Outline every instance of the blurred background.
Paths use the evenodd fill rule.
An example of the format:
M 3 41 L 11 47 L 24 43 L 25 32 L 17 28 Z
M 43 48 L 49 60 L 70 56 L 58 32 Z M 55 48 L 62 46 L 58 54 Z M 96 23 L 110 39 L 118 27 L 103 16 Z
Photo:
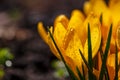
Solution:
M 0 80 L 70 80 L 62 62 L 58 61 L 54 55 L 51 52 L 49 48 L 43 41 L 40 37 L 37 30 L 37 24 L 40 20 L 41 21 L 44 23 L 44 26 L 49 26 L 53 25 L 53 20 L 54 22 L 55 17 L 61 14 L 65 14 L 69 19 L 70 17 L 71 12 L 73 9 L 77 9 L 82 10 L 82 7 L 85 0 L 0 0 Z

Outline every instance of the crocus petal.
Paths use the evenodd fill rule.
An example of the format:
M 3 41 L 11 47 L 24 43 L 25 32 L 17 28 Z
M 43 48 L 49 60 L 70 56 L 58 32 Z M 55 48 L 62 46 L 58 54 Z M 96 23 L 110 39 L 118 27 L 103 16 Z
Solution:
M 60 59 L 60 56 L 54 44 L 52 39 L 51 38 L 49 32 L 47 36 L 46 36 L 48 39 L 47 43 L 48 43 L 50 49 L 55 56 L 59 59 Z M 53 36 L 53 27 L 50 27 L 49 29 Z M 57 42 L 56 44 L 58 45 Z
M 74 73 L 77 77 L 78 77 L 78 75 L 76 69 L 77 66 L 71 57 L 64 55 L 64 58 L 66 62 L 69 67 Z M 81 68 L 79 68 L 80 70 L 81 72 Z M 78 78 L 78 79 L 79 79 L 80 78 Z
M 86 1 L 84 4 L 84 5 L 83 9 L 85 14 L 88 15 L 89 15 L 89 14 L 92 10 L 92 5 L 90 1 Z
M 110 79 L 110 80 L 114 80 L 115 74 L 115 69 L 113 67 L 109 66 L 107 66 L 108 72 Z
M 110 79 L 110 80 L 114 80 L 115 74 L 115 54 L 113 53 L 109 55 L 107 59 L 107 66 Z M 120 52 L 118 52 L 118 64 L 120 61 Z M 118 74 L 119 76 L 120 74 L 120 73 Z M 120 71 L 120 70 L 119 69 L 119 71 Z
M 81 66 L 82 64 L 82 59 L 79 52 L 79 48 L 83 53 L 83 48 L 80 40 L 77 34 L 75 33 L 77 32 L 73 32 L 74 35 L 73 36 L 71 40 L 70 40 L 68 45 L 65 51 L 65 55 L 70 57 L 75 63 L 75 65 L 79 66 L 77 67 L 83 67 Z
M 41 37 L 45 42 L 46 43 L 48 43 L 47 33 L 44 28 L 42 22 L 39 22 L 38 25 L 38 31 Z
M 99 79 L 99 74 L 101 73 L 97 70 L 93 68 L 93 74 L 96 76 L 97 80 Z
M 115 37 L 114 39 L 112 35 L 110 46 L 110 53 L 115 53 L 116 49 L 115 48 Z
M 78 27 L 83 27 L 81 26 L 80 26 L 84 19 L 84 17 L 82 13 L 83 12 L 81 12 L 78 10 L 73 10 L 71 16 L 68 26 L 69 28 L 73 28 L 76 29 Z
M 71 16 L 68 26 L 68 29 L 72 29 L 71 28 L 75 29 L 75 30 L 77 33 L 82 43 L 82 45 L 83 45 L 85 41 L 84 30 L 83 32 L 84 25 L 83 27 L 84 15 L 82 14 L 83 13 L 78 10 L 73 10 Z
M 72 29 L 67 30 L 67 31 L 64 38 L 63 42 L 63 46 L 62 46 L 66 51 L 66 47 L 67 48 L 69 43 L 73 37 L 74 35 L 74 29 L 70 28 Z
M 98 70 L 100 71 L 102 63 L 102 60 L 100 50 L 97 55 L 98 57 Z
M 91 35 L 91 39 L 92 51 L 92 55 L 93 59 L 94 57 L 97 53 L 100 46 L 101 40 L 101 31 L 100 26 L 101 26 L 99 21 L 97 17 L 93 16 L 89 18 L 88 19 L 85 23 L 86 27 L 86 33 L 87 31 L 88 22 L 90 25 Z M 87 60 L 88 60 L 88 39 L 87 39 L 84 46 L 84 55 Z M 90 21 L 90 22 L 89 23 L 89 21 Z
M 62 23 L 59 22 L 55 24 L 57 25 L 55 26 L 53 35 L 55 39 L 55 40 L 60 48 L 60 45 L 62 48 L 64 38 L 66 33 L 66 29 L 65 28 L 62 24 Z
M 108 4 L 110 8 L 114 7 L 116 4 L 120 3 L 120 0 L 109 0 L 109 3 Z
M 118 25 L 118 27 L 116 31 L 116 40 L 118 49 L 120 50 L 120 25 Z
M 58 22 L 62 23 L 62 24 L 67 30 L 69 20 L 68 19 L 65 15 L 60 15 L 57 17 L 56 18 L 54 22 L 54 29 L 55 27 Z
M 100 0 L 95 0 L 93 4 L 93 8 L 92 6 L 93 10 L 93 12 L 94 12 L 99 15 L 102 13 L 104 13 L 104 11 L 108 10 L 108 8 L 105 2 L 106 1 Z
M 94 57 L 97 53 L 100 46 L 101 40 L 101 33 L 99 28 L 97 27 L 92 30 L 91 31 L 91 38 L 92 52 L 92 56 L 94 59 Z M 88 60 L 88 40 L 87 38 L 84 48 L 84 55 L 87 60 Z
M 61 59 L 59 54 L 52 40 L 49 38 L 48 43 L 48 44 L 50 48 L 50 49 L 55 56 L 59 59 Z

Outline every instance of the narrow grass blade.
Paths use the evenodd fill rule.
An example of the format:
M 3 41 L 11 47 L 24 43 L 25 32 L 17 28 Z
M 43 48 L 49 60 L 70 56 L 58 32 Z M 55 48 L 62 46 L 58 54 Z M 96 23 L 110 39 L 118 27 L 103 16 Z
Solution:
M 88 69 L 94 77 L 95 78 L 96 78 L 94 74 L 93 73 L 93 72 L 90 68 L 87 62 L 87 61 L 82 53 L 80 49 L 79 50 L 80 54 L 84 62 Z M 94 80 L 93 77 L 92 80 Z
M 83 64 L 82 63 L 82 67 L 83 77 L 84 79 L 82 80 L 85 80 L 85 73 Z
M 89 66 L 86 59 L 85 58 L 80 49 L 79 50 L 80 54 L 84 62 L 88 69 L 88 70 L 92 72 L 92 71 Z
M 111 24 L 108 36 L 107 41 L 106 47 L 105 50 L 103 57 L 101 69 L 100 73 L 99 80 L 103 80 L 103 77 L 105 73 L 105 68 L 106 70 L 105 66 L 106 68 L 106 63 L 109 49 L 110 48 L 110 44 L 112 32 L 112 24 Z
M 50 30 L 49 29 L 48 27 L 48 31 L 53 42 L 61 58 L 64 63 L 65 63 L 65 61 L 60 50 L 57 45 L 53 36 Z
M 69 67 L 66 63 L 62 54 L 56 43 L 52 34 L 49 29 L 48 27 L 48 31 L 53 42 L 61 58 L 69 74 L 72 80 L 78 80 L 74 73 Z
M 103 39 L 101 39 L 100 50 L 99 48 L 100 52 L 100 54 L 102 61 L 103 59 L 103 52 L 102 47 Z M 110 80 L 107 67 L 105 67 L 105 80 Z
M 105 80 L 110 80 L 107 67 L 105 67 Z
M 80 79 L 81 80 L 85 80 L 84 77 L 78 68 L 79 67 L 76 67 L 77 73 Z
M 69 69 L 69 66 L 65 64 L 68 72 L 71 78 L 71 80 L 79 80 L 71 69 L 70 67 Z
M 91 70 L 93 71 L 93 64 L 92 61 L 93 63 L 92 58 L 92 52 L 91 39 L 90 26 L 89 22 L 88 24 L 88 64 Z M 93 73 L 92 75 L 91 71 L 88 70 L 88 76 L 89 80 L 93 80 Z
M 119 68 L 118 61 L 118 50 L 117 45 L 115 45 L 116 49 L 115 58 L 115 79 L 113 80 L 118 80 L 118 73 L 119 69 L 117 68 Z
M 102 45 L 103 41 L 103 39 L 101 39 L 101 42 L 99 50 L 100 52 L 101 59 L 103 59 L 103 52 L 102 47 L 103 43 Z

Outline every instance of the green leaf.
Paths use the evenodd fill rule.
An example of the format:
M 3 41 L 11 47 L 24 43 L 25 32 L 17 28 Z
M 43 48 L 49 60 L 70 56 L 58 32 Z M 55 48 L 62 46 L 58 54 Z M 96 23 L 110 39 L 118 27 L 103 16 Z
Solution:
M 82 67 L 83 77 L 84 79 L 82 80 L 85 80 L 85 73 L 83 64 L 82 63 Z
M 96 78 L 94 74 L 93 73 L 93 72 L 89 66 L 86 59 L 85 58 L 80 49 L 79 50 L 80 54 L 85 64 L 90 72 L 91 72 L 92 76 L 94 76 L 94 78 Z M 91 79 L 93 80 L 93 78 Z
M 69 74 L 72 80 L 78 80 L 75 74 L 74 73 L 69 67 L 66 63 L 62 54 L 56 43 L 54 38 L 52 34 L 49 29 L 48 27 L 48 31 L 53 42 L 61 58 Z
M 82 74 L 79 70 L 77 66 L 76 68 L 77 72 L 80 79 L 81 80 L 85 80 L 85 79 Z
M 102 26 L 103 15 L 102 12 L 100 16 L 100 22 Z
M 113 80 L 118 80 L 118 73 L 119 69 L 118 60 L 118 49 L 116 43 L 115 45 L 116 49 L 115 58 L 115 79 Z
M 89 22 L 88 25 L 88 64 L 93 73 L 93 63 L 91 62 L 93 62 L 92 59 L 92 52 L 91 39 L 90 26 Z M 93 74 L 92 75 L 91 71 L 88 70 L 88 76 L 89 80 L 93 80 Z
M 48 31 L 53 42 L 61 58 L 64 63 L 66 64 L 61 52 L 57 45 L 53 36 L 48 27 Z
M 100 55 L 101 59 L 103 59 L 103 52 L 102 47 L 103 43 L 102 45 L 103 41 L 103 37 L 101 40 L 100 49 L 99 47 Z
M 100 50 L 99 48 L 100 52 L 100 56 L 103 61 L 103 52 L 102 48 L 103 38 L 101 39 Z M 108 70 L 106 66 L 105 68 L 105 80 L 110 80 L 109 77 Z
M 71 67 L 70 69 L 68 65 L 66 65 L 66 67 L 71 78 L 71 80 L 79 80 L 71 69 Z
M 92 72 L 92 71 L 89 66 L 86 59 L 85 58 L 83 54 L 79 48 L 79 50 L 80 54 L 84 62 L 88 69 L 88 70 Z
M 105 80 L 110 80 L 107 67 L 105 67 Z
M 99 80 L 103 80 L 103 77 L 105 73 L 106 69 L 106 64 L 108 53 L 110 46 L 111 37 L 112 33 L 112 24 L 111 24 L 108 36 L 107 41 L 107 42 L 104 54 L 103 55 L 102 64 L 100 74 Z

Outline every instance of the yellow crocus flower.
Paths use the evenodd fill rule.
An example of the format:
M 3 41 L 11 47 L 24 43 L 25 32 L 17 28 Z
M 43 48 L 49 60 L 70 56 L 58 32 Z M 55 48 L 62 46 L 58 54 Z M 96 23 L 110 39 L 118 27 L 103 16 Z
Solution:
M 58 47 L 61 51 L 63 56 L 64 57 L 66 62 L 71 68 L 74 72 L 76 75 L 76 65 L 80 70 L 81 72 L 83 62 L 79 52 L 79 48 L 85 57 L 87 61 L 88 59 L 88 41 L 87 36 L 88 30 L 87 32 L 88 23 L 90 24 L 91 36 L 92 48 L 92 52 L 93 56 L 92 57 L 94 58 L 98 51 L 101 41 L 101 32 L 100 25 L 101 27 L 99 20 L 98 16 L 97 16 L 92 13 L 85 19 L 85 18 L 81 11 L 77 10 L 73 10 L 71 16 L 70 21 L 65 15 L 61 15 L 56 18 L 54 24 L 54 31 L 52 27 L 50 29 L 56 42 Z M 60 59 L 60 57 L 56 48 L 51 39 L 49 35 L 45 30 L 41 22 L 38 25 L 38 30 L 40 34 L 43 39 L 49 46 L 51 50 L 56 57 Z
M 109 29 L 110 24 L 113 24 L 112 37 L 110 47 L 110 53 L 108 57 L 107 64 L 110 77 L 110 80 L 113 80 L 114 79 L 114 75 L 112 74 L 115 74 L 115 41 L 117 44 L 119 53 L 117 54 L 120 54 L 120 0 L 109 0 L 108 5 L 106 4 L 104 0 L 90 0 L 87 2 L 85 2 L 84 7 L 84 11 L 86 14 L 87 16 L 91 11 L 95 14 L 99 16 L 102 14 L 103 19 L 101 30 L 102 30 L 103 46 L 104 47 L 106 45 L 107 37 Z M 118 57 L 119 59 L 120 61 L 120 57 Z M 119 74 L 120 76 L 120 72 L 119 70 Z

